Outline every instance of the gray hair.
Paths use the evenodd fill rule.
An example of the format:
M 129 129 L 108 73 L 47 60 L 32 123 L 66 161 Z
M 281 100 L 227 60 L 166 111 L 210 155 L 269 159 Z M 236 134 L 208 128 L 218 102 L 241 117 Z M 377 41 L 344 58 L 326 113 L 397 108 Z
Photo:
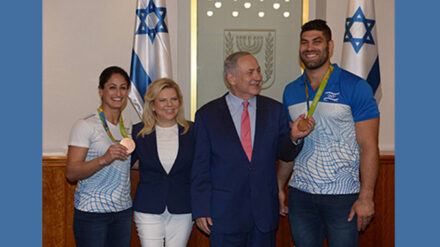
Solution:
M 233 75 L 238 76 L 236 68 L 237 66 L 237 60 L 242 57 L 249 55 L 253 55 L 251 53 L 243 51 L 239 51 L 229 55 L 225 60 L 224 63 L 224 72 L 223 70 L 224 75 L 224 79 L 226 83 L 227 86 L 229 86 L 229 83 L 227 79 L 227 74 L 230 73 L 235 74 Z

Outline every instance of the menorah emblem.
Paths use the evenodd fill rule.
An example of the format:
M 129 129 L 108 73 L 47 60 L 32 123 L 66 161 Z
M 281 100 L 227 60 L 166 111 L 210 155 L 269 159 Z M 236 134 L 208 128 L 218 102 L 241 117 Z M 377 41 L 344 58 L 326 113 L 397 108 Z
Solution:
M 252 54 L 256 54 L 260 52 L 263 45 L 263 36 L 242 35 L 241 35 L 236 36 L 236 43 L 238 50 L 242 51 L 246 51 Z
M 272 86 L 275 80 L 275 63 L 274 65 L 275 49 L 274 45 L 275 37 L 275 30 L 224 30 L 224 58 L 237 51 L 245 51 L 254 55 L 257 59 L 263 72 L 263 85 L 262 89 L 266 89 Z

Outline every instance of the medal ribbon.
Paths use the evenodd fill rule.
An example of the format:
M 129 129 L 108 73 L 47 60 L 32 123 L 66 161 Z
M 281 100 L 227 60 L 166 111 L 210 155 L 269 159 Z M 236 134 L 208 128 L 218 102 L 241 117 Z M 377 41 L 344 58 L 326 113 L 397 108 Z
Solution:
M 102 123 L 105 130 L 108 136 L 109 136 L 113 143 L 119 143 L 120 141 L 121 140 L 116 140 L 112 135 L 109 129 L 102 107 L 100 106 L 97 110 Z M 128 136 L 124 126 L 123 121 L 122 114 L 120 114 L 119 120 L 119 124 L 121 133 L 124 138 L 128 138 Z
M 308 113 L 307 111 L 306 119 L 308 116 L 312 116 L 315 110 L 320 99 L 328 81 L 331 74 L 333 70 L 334 66 L 331 65 L 326 73 L 326 74 L 323 79 L 313 100 L 312 103 L 311 107 L 309 107 L 309 98 L 307 82 L 306 81 L 307 79 L 304 80 L 306 94 L 306 98 Z

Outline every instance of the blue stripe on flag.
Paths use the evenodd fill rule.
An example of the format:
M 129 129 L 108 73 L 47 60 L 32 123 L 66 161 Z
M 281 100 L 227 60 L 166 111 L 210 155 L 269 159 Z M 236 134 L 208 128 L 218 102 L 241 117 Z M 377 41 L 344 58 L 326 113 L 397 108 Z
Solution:
M 131 74 L 131 79 L 134 85 L 138 91 L 143 101 L 144 101 L 144 96 L 148 87 L 148 85 L 152 82 L 150 77 L 148 75 L 144 69 L 140 60 L 135 51 L 133 49 L 132 56 L 132 60 L 130 72 Z
M 380 83 L 380 77 L 379 64 L 379 60 L 377 56 L 376 59 L 369 73 L 367 78 L 367 82 L 369 83 L 373 90 L 373 93 L 375 93 Z

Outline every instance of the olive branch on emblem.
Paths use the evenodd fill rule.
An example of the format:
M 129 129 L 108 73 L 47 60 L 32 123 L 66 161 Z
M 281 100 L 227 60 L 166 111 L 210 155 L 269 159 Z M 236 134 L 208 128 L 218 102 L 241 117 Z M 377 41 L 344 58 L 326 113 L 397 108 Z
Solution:
M 233 43 L 234 39 L 231 33 L 232 32 L 227 32 L 225 35 L 225 58 L 231 54 L 233 53 Z
M 274 55 L 273 57 L 274 52 L 273 43 L 274 43 L 274 39 L 270 32 L 269 31 L 268 35 L 265 40 L 266 40 L 265 49 L 265 70 L 266 80 L 263 81 L 263 85 L 265 85 L 262 89 L 266 89 L 272 86 L 275 80 L 271 81 L 273 82 L 268 85 L 266 85 L 264 84 L 267 82 L 271 79 L 273 71 L 273 65 Z

